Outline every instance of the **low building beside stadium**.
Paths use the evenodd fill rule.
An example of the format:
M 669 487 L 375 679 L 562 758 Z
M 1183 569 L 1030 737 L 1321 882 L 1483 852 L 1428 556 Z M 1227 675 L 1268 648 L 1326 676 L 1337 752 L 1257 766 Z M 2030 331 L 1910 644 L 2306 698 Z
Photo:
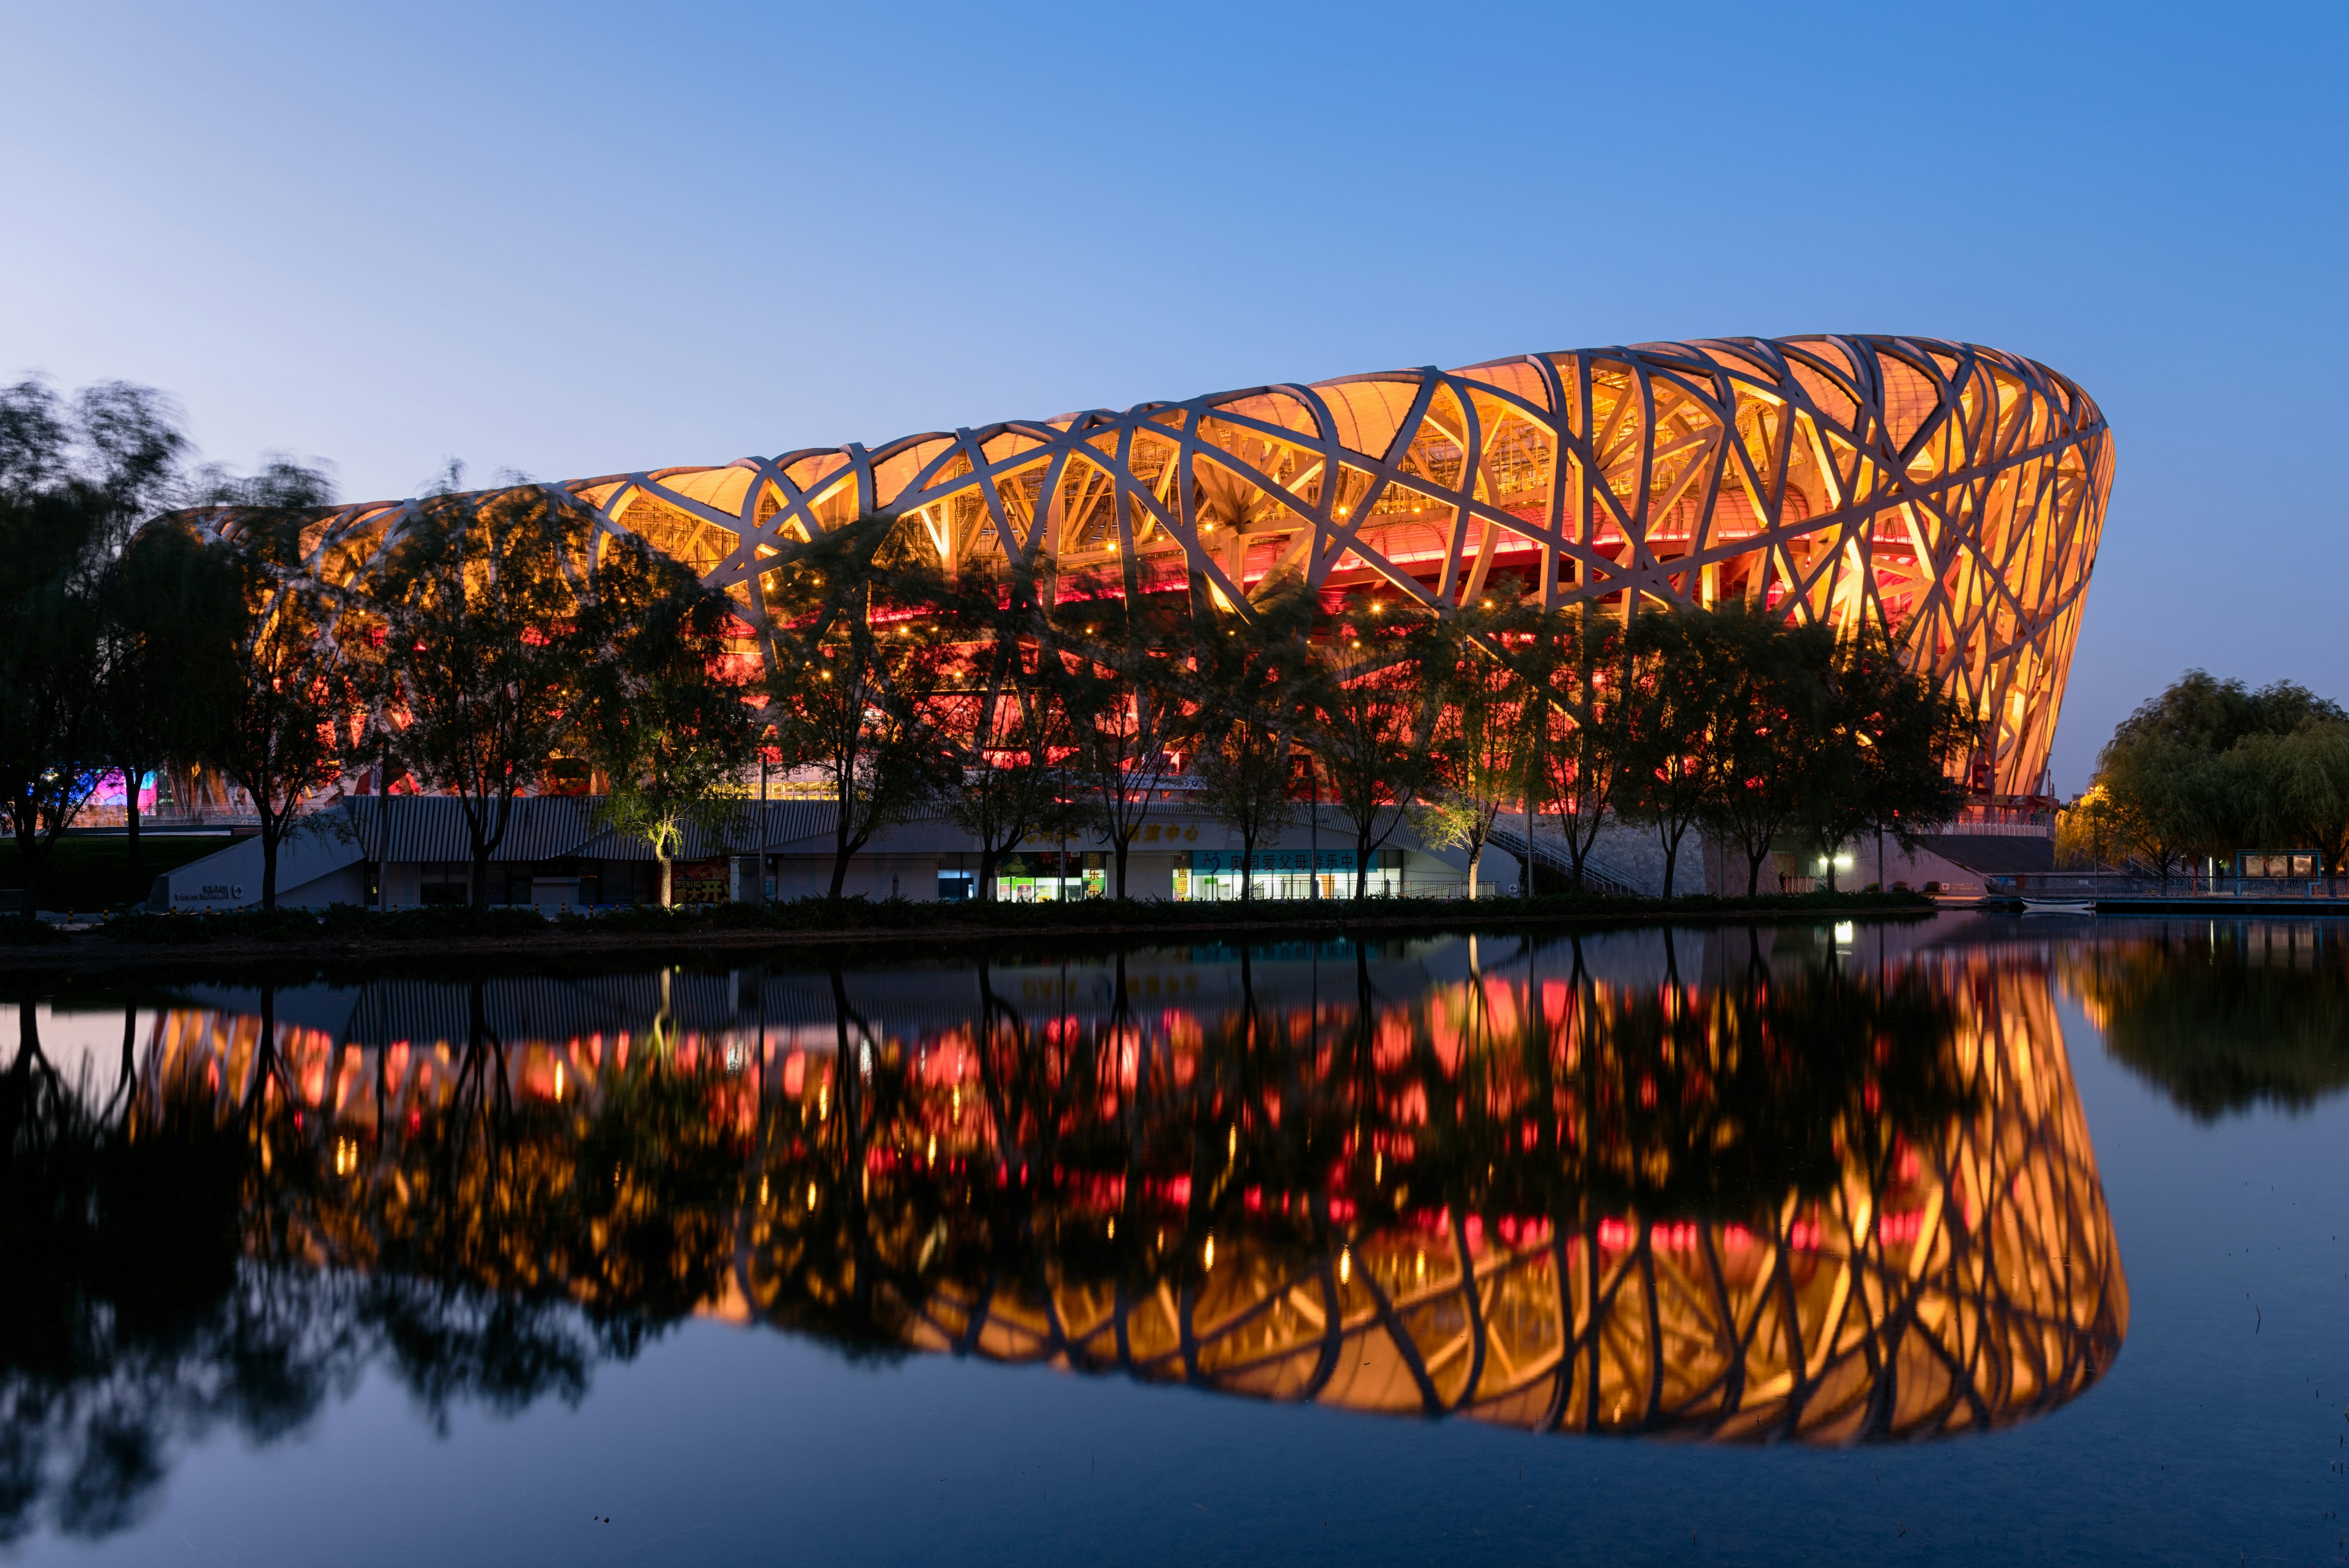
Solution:
M 319 909 L 339 904 L 389 909 L 471 902 L 474 871 L 460 802 L 444 796 L 354 796 L 312 813 L 280 848 L 279 904 Z M 514 819 L 489 860 L 485 901 L 557 912 L 657 900 L 658 866 L 647 845 L 604 826 L 590 797 L 533 797 L 516 802 Z M 689 826 L 671 872 L 671 898 L 678 904 L 783 900 L 828 893 L 833 864 L 834 807 L 827 801 L 747 803 L 719 833 Z M 1143 826 L 1128 857 L 1129 894 L 1147 899 L 1238 900 L 1247 858 L 1214 819 L 1177 801 Z M 966 901 L 978 896 L 979 855 L 951 823 L 926 816 L 885 830 L 852 859 L 843 894 L 872 899 Z M 1007 903 L 1104 898 L 1114 887 L 1109 854 L 1087 833 L 1024 843 L 999 862 L 993 897 Z M 1259 849 L 1252 863 L 1256 898 L 1351 898 L 1357 857 L 1344 827 L 1326 817 Z M 255 837 L 157 877 L 149 907 L 158 911 L 206 912 L 252 906 L 259 900 L 263 855 Z M 1365 889 L 1371 897 L 1461 896 L 1466 870 L 1459 851 L 1430 851 L 1404 831 L 1372 852 Z M 1488 851 L 1481 890 L 1485 896 L 1515 890 L 1516 862 Z

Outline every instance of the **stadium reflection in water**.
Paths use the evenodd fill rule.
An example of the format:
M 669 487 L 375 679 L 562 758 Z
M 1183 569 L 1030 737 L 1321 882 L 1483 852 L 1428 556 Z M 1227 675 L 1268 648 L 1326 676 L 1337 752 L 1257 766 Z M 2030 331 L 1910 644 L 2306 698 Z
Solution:
M 80 1384 L 157 1357 L 218 1417 L 285 1431 L 304 1413 L 249 1416 L 219 1386 L 267 1363 L 270 1397 L 316 1404 L 359 1362 L 386 1365 L 427 1402 L 578 1397 L 595 1366 L 694 1313 L 823 1336 L 856 1356 L 953 1353 L 1380 1413 L 1454 1415 L 1530 1429 L 1849 1444 L 1996 1428 L 2073 1399 L 2111 1366 L 2127 1328 L 2127 1296 L 2040 947 L 1904 941 L 1805 929 L 1526 940 L 1492 937 L 1321 948 L 1154 950 L 1055 962 L 327 986 L 187 990 L 118 1014 L 123 1054 L 74 1087 L 29 1041 L 5 1078 L 17 1154 L 7 1180 L 47 1219 L 16 1241 L 51 1264 L 8 1285 L 17 1322 L 91 1314 L 49 1351 L 20 1342 L 8 1359 L 9 1407 L 56 1446 L 38 1471 L 72 1470 Z M 183 1364 L 211 1342 L 233 1364 L 212 1375 Z

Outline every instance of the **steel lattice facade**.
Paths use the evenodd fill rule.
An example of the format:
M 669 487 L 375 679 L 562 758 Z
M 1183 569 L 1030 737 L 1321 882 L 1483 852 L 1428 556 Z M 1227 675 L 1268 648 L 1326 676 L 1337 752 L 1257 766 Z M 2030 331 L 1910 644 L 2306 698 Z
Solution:
M 1825 336 L 1650 344 L 1341 378 L 905 437 L 882 445 L 804 449 L 716 466 L 655 469 L 549 486 L 593 508 L 603 527 L 637 535 L 733 596 L 754 631 L 763 624 L 767 576 L 797 548 L 860 514 L 889 514 L 949 568 L 991 557 L 1035 570 L 1109 577 L 1129 593 L 1189 589 L 1202 607 L 1244 614 L 1249 595 L 1292 572 L 1328 597 L 1379 596 L 1450 611 L 1507 593 L 1619 614 L 1743 597 L 1800 619 L 1885 626 L 1982 722 L 1986 739 L 1970 781 L 1979 790 L 2022 795 L 2040 787 L 2110 489 L 2114 450 L 2101 410 L 2077 385 L 2032 360 L 1977 346 L 1905 337 Z M 318 536 L 322 576 L 362 571 L 415 502 L 343 507 Z

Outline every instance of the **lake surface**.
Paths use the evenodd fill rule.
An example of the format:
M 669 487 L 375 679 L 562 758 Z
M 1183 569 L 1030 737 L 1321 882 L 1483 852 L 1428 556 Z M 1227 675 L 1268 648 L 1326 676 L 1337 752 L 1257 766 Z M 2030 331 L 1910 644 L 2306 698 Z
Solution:
M 2333 1562 L 2349 1555 L 2349 944 L 2325 921 L 2099 921 L 1951 915 L 1928 922 L 1139 950 L 880 965 L 532 975 L 0 992 L 0 1554 L 36 1562 L 469 1563 Z

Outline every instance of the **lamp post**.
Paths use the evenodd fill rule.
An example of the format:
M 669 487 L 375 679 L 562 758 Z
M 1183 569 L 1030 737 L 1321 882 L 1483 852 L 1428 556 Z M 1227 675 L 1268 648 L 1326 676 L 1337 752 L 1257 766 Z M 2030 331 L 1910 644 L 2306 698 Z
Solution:
M 388 762 L 388 739 L 379 742 L 377 785 L 378 811 L 378 912 L 388 913 L 390 909 L 388 850 L 390 846 L 389 832 L 388 789 L 390 782 Z
M 1318 762 L 1308 752 L 1309 796 L 1309 841 L 1311 869 L 1309 880 L 1310 901 L 1319 902 L 1321 898 L 1320 872 L 1318 849 L 1319 801 L 1318 796 Z

